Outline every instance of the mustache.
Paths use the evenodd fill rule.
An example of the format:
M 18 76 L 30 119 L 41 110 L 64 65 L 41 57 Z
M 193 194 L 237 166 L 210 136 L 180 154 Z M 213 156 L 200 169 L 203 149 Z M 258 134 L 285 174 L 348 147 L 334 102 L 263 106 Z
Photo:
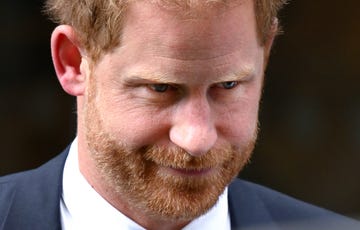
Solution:
M 232 160 L 234 155 L 241 153 L 229 144 L 219 148 L 215 148 L 210 150 L 206 153 L 200 156 L 194 156 L 187 152 L 183 149 L 179 147 L 175 146 L 171 147 L 162 147 L 154 145 L 146 147 L 141 150 L 140 151 L 145 160 L 165 167 L 169 167 L 177 169 L 196 170 L 201 170 L 213 168 L 224 164 L 230 160 Z

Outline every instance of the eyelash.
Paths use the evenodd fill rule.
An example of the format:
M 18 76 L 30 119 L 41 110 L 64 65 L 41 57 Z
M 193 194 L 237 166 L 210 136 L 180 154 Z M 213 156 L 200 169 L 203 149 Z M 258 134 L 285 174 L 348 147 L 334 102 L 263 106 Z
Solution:
M 216 84 L 216 85 L 221 87 L 227 90 L 229 90 L 234 88 L 240 83 L 237 81 L 226 81 L 228 82 L 224 82 Z M 230 85 L 227 85 L 228 84 Z
M 167 84 L 151 84 L 150 83 L 149 88 L 152 90 L 158 93 L 166 93 L 164 92 L 168 91 L 168 89 L 172 87 L 171 85 Z
M 164 93 L 170 89 L 175 89 L 177 88 L 169 84 L 150 84 L 148 87 L 155 92 L 160 93 Z M 227 81 L 225 82 L 217 83 L 215 86 L 222 88 L 226 90 L 229 90 L 234 88 L 240 83 L 237 81 Z

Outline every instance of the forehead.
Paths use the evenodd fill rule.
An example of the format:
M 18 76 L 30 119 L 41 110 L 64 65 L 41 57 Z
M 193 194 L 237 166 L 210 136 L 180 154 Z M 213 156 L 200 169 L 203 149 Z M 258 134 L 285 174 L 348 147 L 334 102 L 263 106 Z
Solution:
M 181 52 L 178 54 L 191 59 L 191 56 L 199 54 L 205 58 L 209 58 L 208 53 L 221 46 L 223 52 L 227 52 L 234 48 L 234 44 L 228 44 L 236 42 L 237 48 L 244 48 L 258 45 L 255 14 L 252 0 L 243 0 L 241 1 L 234 1 L 232 5 L 226 4 L 214 7 L 216 5 L 206 6 L 197 6 L 195 11 L 189 10 L 184 13 L 182 9 L 160 6 L 154 3 L 145 1 L 136 1 L 130 4 L 125 18 L 121 41 L 121 45 L 129 45 L 137 43 L 145 47 L 151 44 L 158 50 L 151 50 L 152 53 L 169 47 Z M 218 56 L 223 54 L 216 51 Z
M 218 11 L 226 8 L 230 8 L 240 4 L 245 0 L 151 0 L 146 3 L 150 3 L 160 8 L 171 12 L 181 17 L 197 17 L 204 13 L 208 12 L 214 9 Z

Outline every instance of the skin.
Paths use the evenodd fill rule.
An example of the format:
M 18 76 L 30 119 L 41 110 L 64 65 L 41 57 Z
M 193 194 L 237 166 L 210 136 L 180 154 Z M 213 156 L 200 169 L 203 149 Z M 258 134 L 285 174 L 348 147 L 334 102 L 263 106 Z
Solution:
M 79 166 L 82 174 L 98 193 L 117 209 L 147 229 L 179 229 L 214 205 L 225 187 L 249 159 L 256 137 L 258 110 L 265 67 L 272 43 L 273 37 L 263 46 L 259 45 L 253 4 L 252 0 L 245 0 L 228 9 L 220 7 L 197 12 L 196 16 L 182 15 L 143 1 L 132 3 L 126 15 L 120 47 L 104 55 L 97 64 L 92 63 L 81 48 L 71 27 L 62 25 L 56 28 L 52 36 L 52 52 L 54 65 L 61 85 L 66 92 L 77 97 L 78 117 Z M 161 203 L 168 202 L 166 195 L 172 195 L 182 202 L 169 203 L 183 209 L 178 213 L 172 210 L 161 212 L 159 204 L 151 204 L 145 199 L 154 193 L 158 195 L 151 198 Z M 193 208 L 189 205 L 195 201 L 177 192 L 179 187 L 191 197 L 198 194 L 199 208 Z M 133 167 L 131 178 L 122 172 Z M 126 189 L 125 178 L 134 184 Z M 164 151 L 142 151 L 157 147 Z M 220 183 L 215 183 L 225 175 L 228 179 Z M 142 181 L 134 171 L 145 175 Z M 189 210 L 188 217 L 181 214 Z

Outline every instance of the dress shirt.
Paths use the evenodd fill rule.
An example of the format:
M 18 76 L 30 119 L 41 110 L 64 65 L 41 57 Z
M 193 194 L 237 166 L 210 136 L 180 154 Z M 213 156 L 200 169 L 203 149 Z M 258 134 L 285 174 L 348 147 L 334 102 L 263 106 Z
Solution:
M 116 209 L 94 190 L 80 172 L 78 162 L 78 156 L 77 139 L 75 139 L 71 146 L 64 168 L 63 179 L 63 190 L 60 202 L 61 220 L 62 230 L 93 230 L 97 229 L 112 230 L 120 230 L 124 229 L 133 230 L 141 230 L 145 229 Z M 195 219 L 182 229 L 186 230 L 204 229 L 211 230 L 226 229 L 230 230 L 230 217 L 228 209 L 227 187 L 224 192 L 220 197 L 216 205 L 205 214 Z

